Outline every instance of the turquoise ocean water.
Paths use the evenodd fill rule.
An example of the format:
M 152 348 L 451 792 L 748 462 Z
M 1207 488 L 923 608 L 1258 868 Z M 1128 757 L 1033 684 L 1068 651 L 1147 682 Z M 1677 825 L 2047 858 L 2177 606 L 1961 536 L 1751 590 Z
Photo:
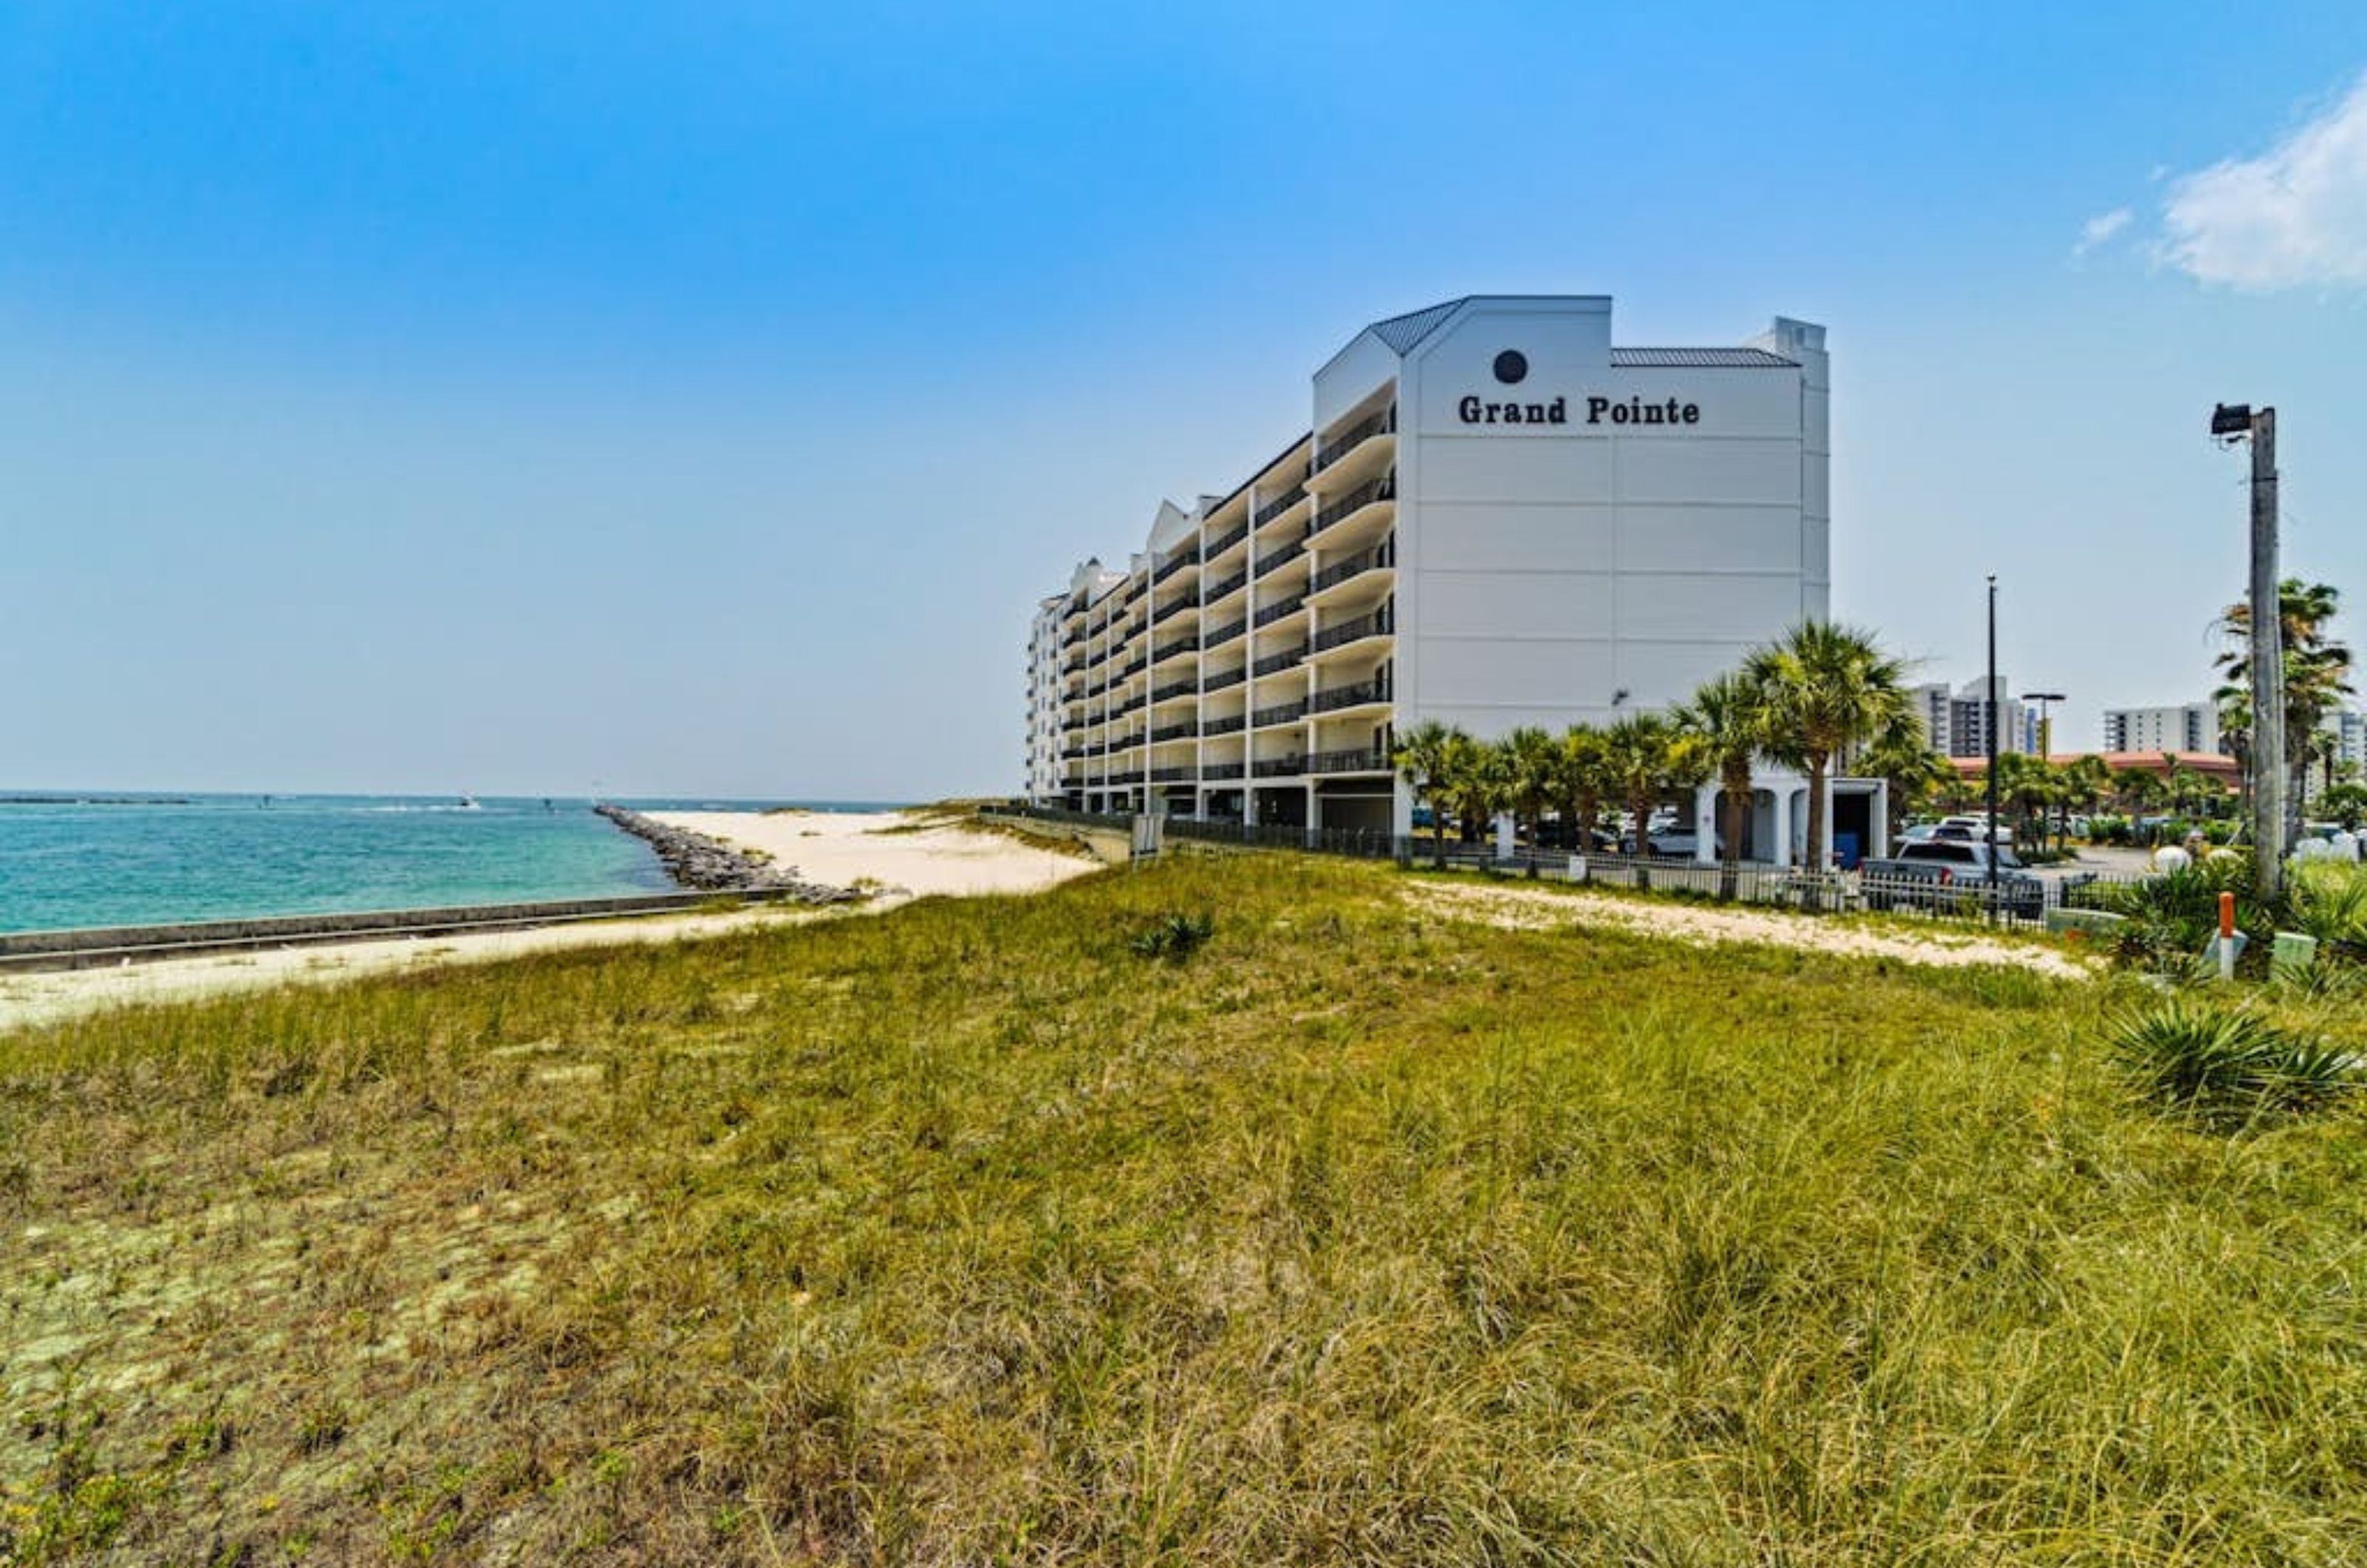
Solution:
M 90 804 L 105 795 L 43 791 L 0 805 L 0 931 L 120 925 L 617 896 L 671 888 L 650 848 L 594 815 L 586 800 L 481 798 L 471 808 L 454 797 L 192 795 L 165 804 Z M 820 809 L 884 809 L 884 803 L 683 800 L 617 800 L 637 809 L 755 809 L 791 803 Z

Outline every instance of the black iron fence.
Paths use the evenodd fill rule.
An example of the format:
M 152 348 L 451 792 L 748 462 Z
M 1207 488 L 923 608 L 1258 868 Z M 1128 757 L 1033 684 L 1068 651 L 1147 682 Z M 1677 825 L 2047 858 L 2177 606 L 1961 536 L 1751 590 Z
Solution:
M 1163 829 L 1171 838 L 1255 848 L 1290 849 L 1393 861 L 1412 868 L 1440 867 L 1502 877 L 1558 881 L 1826 913 L 1874 912 L 1980 924 L 2037 927 L 2061 910 L 2110 911 L 2133 888 L 2152 879 L 2140 874 L 2083 873 L 1991 884 L 1977 876 L 1947 879 L 1851 872 L 1814 873 L 1756 863 L 1704 863 L 1688 857 L 1523 848 L 1505 852 L 1493 843 L 1425 832 L 1405 837 L 1376 829 L 1334 829 L 1169 816 Z M 1131 818 L 1014 804 L 995 809 L 1006 815 L 1130 830 Z M 1275 777 L 1319 772 L 1330 754 L 1257 761 L 1249 769 L 1251 777 Z M 1240 763 L 1203 764 L 1200 779 L 1240 778 Z

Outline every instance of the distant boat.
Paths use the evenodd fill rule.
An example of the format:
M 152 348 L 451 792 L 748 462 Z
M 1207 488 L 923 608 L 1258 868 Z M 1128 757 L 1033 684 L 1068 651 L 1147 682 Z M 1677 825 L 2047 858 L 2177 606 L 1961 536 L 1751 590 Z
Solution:
M 473 795 L 463 792 L 459 798 L 457 809 L 467 810 L 481 810 L 481 807 Z

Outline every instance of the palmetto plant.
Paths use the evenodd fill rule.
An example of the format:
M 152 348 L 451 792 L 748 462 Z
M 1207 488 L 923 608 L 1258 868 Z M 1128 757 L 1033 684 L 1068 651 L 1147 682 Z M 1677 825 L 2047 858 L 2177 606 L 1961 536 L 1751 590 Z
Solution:
M 2112 1029 L 2111 1051 L 2146 1097 L 2163 1107 L 2220 1127 L 2239 1126 L 2270 1115 L 2316 1109 L 2357 1089 L 2360 1079 L 2351 1055 L 2319 1039 L 2287 1031 L 2254 1012 L 2191 1003 L 2174 998 L 2146 1011 L 2124 1018 Z
M 1884 779 L 1888 786 L 1888 828 L 1894 839 L 1912 811 L 1947 798 L 1947 792 L 1961 777 L 1948 759 L 1931 746 L 1923 724 L 1910 717 L 1882 731 L 1852 765 L 1860 775 Z

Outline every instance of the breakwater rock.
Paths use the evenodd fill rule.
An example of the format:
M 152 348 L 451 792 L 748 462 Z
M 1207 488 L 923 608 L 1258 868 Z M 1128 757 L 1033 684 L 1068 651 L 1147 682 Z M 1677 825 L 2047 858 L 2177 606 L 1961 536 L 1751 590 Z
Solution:
M 857 901 L 863 896 L 851 890 L 800 881 L 793 869 L 778 868 L 711 838 L 658 822 L 638 813 L 606 804 L 595 807 L 595 813 L 629 833 L 651 844 L 672 878 L 681 886 L 704 891 L 786 890 L 791 901 L 818 905 Z

